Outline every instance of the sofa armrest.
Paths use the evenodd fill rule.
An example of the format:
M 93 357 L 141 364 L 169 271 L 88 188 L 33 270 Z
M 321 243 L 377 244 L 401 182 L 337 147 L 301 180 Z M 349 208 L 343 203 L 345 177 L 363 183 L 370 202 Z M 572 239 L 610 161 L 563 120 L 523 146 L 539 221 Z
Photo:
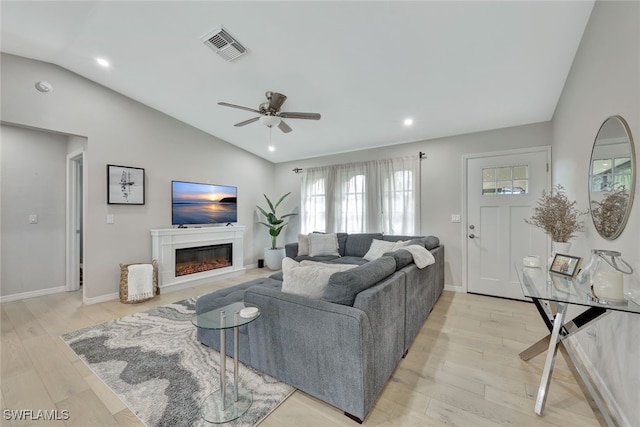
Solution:
M 405 273 L 396 272 L 372 287 L 360 292 L 356 297 L 353 308 L 358 308 L 367 313 L 372 330 L 373 339 L 375 344 L 374 348 L 375 368 L 373 375 L 375 397 L 382 389 L 395 370 L 404 353 L 405 321 L 406 294 L 405 283 Z
M 249 341 L 252 366 L 268 374 L 351 414 L 363 420 L 377 395 L 369 396 L 374 388 L 374 341 L 371 327 L 367 314 L 359 309 L 286 293 L 264 287 L 256 286 L 248 289 L 245 294 L 245 303 L 257 306 L 261 311 L 261 316 L 249 325 Z

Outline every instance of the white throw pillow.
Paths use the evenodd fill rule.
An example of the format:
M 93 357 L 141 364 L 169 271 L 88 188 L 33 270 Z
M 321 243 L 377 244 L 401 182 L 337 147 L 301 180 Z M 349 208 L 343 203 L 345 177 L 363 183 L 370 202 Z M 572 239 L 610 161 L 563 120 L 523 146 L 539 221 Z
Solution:
M 309 240 L 309 255 L 313 257 L 316 256 L 339 256 L 337 235 L 334 233 L 327 234 L 315 233 L 308 234 Z
M 298 251 L 297 255 L 300 256 L 304 256 L 309 255 L 309 236 L 304 234 L 299 234 L 298 237 Z
M 357 265 L 343 264 L 328 264 L 310 261 L 303 261 L 303 263 L 299 263 L 290 258 L 285 258 L 282 263 L 283 277 L 282 292 L 304 296 L 310 298 L 318 299 L 321 298 L 328 284 L 330 276 L 334 273 L 340 271 L 345 271 L 357 267 Z
M 392 252 L 399 249 L 404 246 L 408 245 L 408 241 L 401 241 L 393 242 L 376 239 L 373 239 L 369 250 L 363 258 L 369 261 L 379 258 L 385 253 Z

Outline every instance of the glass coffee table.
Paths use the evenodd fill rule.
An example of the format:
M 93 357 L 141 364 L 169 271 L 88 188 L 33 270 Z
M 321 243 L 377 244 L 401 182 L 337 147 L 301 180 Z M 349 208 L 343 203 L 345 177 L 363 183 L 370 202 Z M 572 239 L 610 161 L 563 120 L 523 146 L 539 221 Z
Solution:
M 220 388 L 205 398 L 201 406 L 201 415 L 207 422 L 216 423 L 224 423 L 238 418 L 248 410 L 252 403 L 252 394 L 250 390 L 238 387 L 238 327 L 252 322 L 260 316 L 260 311 L 254 307 L 248 307 L 242 302 L 237 302 L 206 312 L 194 315 L 191 322 L 199 329 L 220 330 Z M 232 393 L 227 390 L 226 377 L 226 354 L 225 329 L 234 328 L 234 348 L 233 352 L 234 370 L 234 379 Z M 245 311 L 253 310 L 255 313 L 244 315 Z

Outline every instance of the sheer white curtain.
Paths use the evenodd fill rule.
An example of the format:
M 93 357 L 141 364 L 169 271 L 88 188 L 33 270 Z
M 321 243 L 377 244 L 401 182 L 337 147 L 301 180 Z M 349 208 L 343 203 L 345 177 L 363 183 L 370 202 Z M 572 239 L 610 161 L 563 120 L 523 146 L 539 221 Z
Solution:
M 307 169 L 302 184 L 302 233 L 308 233 L 314 231 L 359 233 L 360 232 L 382 232 L 388 234 L 405 234 L 410 235 L 419 233 L 419 165 L 419 157 L 401 158 L 327 166 Z

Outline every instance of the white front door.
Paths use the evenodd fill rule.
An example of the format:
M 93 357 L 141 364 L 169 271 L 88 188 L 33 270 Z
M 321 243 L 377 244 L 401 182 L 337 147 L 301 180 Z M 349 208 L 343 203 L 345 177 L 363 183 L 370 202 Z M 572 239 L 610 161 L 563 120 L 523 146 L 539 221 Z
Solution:
M 538 148 L 471 156 L 465 157 L 466 191 L 466 211 L 465 232 L 467 263 L 467 288 L 468 292 L 525 300 L 519 282 L 515 268 L 515 263 L 521 263 L 524 256 L 531 255 L 540 255 L 543 266 L 547 256 L 547 239 L 545 234 L 538 229 L 525 223 L 524 219 L 529 218 L 541 195 L 542 191 L 550 189 L 550 175 L 549 171 L 550 147 Z

